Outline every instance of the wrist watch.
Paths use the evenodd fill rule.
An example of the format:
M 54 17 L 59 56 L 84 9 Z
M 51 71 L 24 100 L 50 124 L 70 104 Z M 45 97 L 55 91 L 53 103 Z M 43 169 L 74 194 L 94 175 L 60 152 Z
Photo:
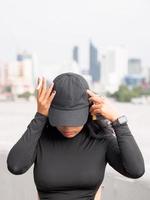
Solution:
M 127 122 L 128 121 L 126 116 L 124 115 L 123 115 L 119 117 L 114 121 L 110 123 L 112 124 L 110 125 L 115 126 L 119 126 L 123 124 L 126 124 Z

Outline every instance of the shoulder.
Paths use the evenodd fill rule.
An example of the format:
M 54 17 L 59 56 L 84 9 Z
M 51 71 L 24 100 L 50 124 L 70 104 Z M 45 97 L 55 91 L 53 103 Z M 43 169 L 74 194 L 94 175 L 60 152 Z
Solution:
M 53 127 L 50 125 L 48 120 L 47 120 L 43 129 L 42 132 L 40 139 L 41 140 L 46 139 L 50 139 L 51 136 L 54 131 L 55 131 L 54 127 Z

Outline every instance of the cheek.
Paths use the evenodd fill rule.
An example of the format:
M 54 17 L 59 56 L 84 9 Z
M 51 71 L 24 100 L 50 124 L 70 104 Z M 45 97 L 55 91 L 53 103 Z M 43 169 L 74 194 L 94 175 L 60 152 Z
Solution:
M 78 128 L 74 131 L 79 132 L 83 129 L 82 128 Z

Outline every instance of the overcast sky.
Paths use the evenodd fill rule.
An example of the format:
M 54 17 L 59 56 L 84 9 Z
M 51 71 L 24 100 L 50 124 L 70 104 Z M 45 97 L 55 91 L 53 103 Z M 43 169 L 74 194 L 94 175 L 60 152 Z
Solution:
M 76 44 L 82 47 L 89 42 L 91 38 L 98 48 L 105 47 L 109 45 L 125 45 L 129 51 L 129 56 L 139 57 L 143 60 L 143 64 L 150 65 L 150 27 L 149 23 L 150 15 L 150 0 L 52 0 L 6 0 L 4 1 L 0 0 L 0 60 L 14 59 L 16 51 L 24 49 L 36 52 L 37 55 L 41 64 L 46 65 L 56 63 L 60 63 L 70 58 L 71 54 L 71 48 Z

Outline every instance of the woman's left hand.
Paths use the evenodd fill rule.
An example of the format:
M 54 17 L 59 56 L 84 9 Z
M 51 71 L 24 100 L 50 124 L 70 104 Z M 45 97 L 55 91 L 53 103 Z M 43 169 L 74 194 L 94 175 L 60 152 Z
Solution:
M 113 106 L 109 100 L 105 97 L 101 96 L 99 96 L 90 90 L 87 90 L 87 92 L 90 96 L 89 101 L 91 102 L 92 100 L 93 104 L 90 108 L 90 112 L 92 116 L 93 115 L 99 114 L 103 116 L 112 122 L 113 121 L 114 121 L 120 116 L 118 111 Z

